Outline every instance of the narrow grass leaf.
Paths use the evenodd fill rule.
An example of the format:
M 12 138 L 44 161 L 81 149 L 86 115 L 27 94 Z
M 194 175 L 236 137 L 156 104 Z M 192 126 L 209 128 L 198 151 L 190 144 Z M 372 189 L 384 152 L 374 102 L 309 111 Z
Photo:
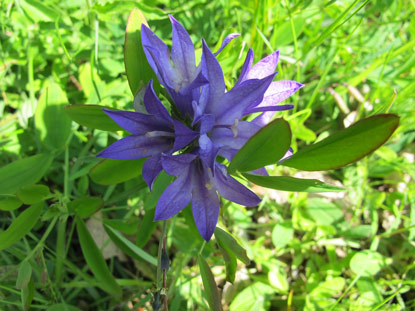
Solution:
M 249 264 L 250 260 L 247 255 L 245 250 L 236 240 L 232 235 L 222 229 L 218 227 L 215 230 L 215 238 L 219 241 L 220 245 L 229 251 L 245 264 Z
M 18 190 L 16 194 L 17 198 L 25 204 L 29 205 L 41 202 L 45 200 L 49 195 L 50 194 L 48 186 L 35 184 L 36 185 L 28 185 L 23 187 Z
M 108 293 L 117 297 L 121 297 L 122 292 L 120 287 L 111 273 L 108 268 L 101 252 L 95 243 L 92 237 L 83 221 L 79 218 L 77 218 L 76 221 L 78 236 L 83 254 L 88 266 L 100 284 L 100 287 Z
M 27 185 L 33 184 L 40 180 L 46 172 L 51 164 L 53 159 L 53 155 L 49 154 L 40 154 L 33 156 L 12 162 L 12 163 L 0 168 L 0 194 L 14 194 L 20 188 Z
M 109 117 L 102 109 L 117 110 L 117 109 L 111 107 L 107 107 L 98 105 L 68 105 L 64 107 L 64 110 L 71 119 L 79 124 L 87 127 L 93 129 L 97 129 L 107 131 L 124 131 L 124 129 L 122 128 Z
M 43 204 L 39 203 L 31 206 L 21 213 L 12 223 L 6 230 L 0 233 L 0 250 L 5 249 L 12 245 L 24 237 L 32 228 L 37 222 L 42 210 Z
M 241 148 L 232 160 L 228 168 L 228 172 L 232 173 L 236 171 L 250 171 L 275 163 L 282 158 L 289 148 L 291 141 L 291 131 L 288 122 L 282 119 L 276 119 L 261 129 L 247 141 L 245 145 Z
M 142 166 L 145 160 L 144 159 L 134 160 L 123 160 L 109 159 L 105 159 L 90 169 L 89 175 L 94 182 L 101 185 L 108 185 L 117 184 L 131 179 L 141 175 Z
M 71 120 L 65 113 L 63 110 L 64 105 L 68 104 L 68 100 L 65 93 L 57 83 L 51 83 L 42 94 L 39 99 L 36 109 L 35 116 L 35 123 L 37 134 L 39 135 L 40 139 L 45 146 L 52 149 L 62 149 L 67 143 L 68 138 L 71 132 Z
M 104 227 L 109 236 L 110 236 L 111 240 L 127 254 L 133 258 L 137 260 L 144 260 L 153 265 L 157 267 L 157 259 L 152 256 L 143 250 L 127 239 L 120 233 L 112 228 L 111 226 L 105 225 Z
M 362 8 L 366 5 L 369 0 L 365 0 L 350 16 L 347 16 L 349 13 L 355 6 L 360 0 L 356 0 L 352 3 L 351 3 L 349 7 L 345 10 L 343 12 L 316 40 L 311 46 L 315 47 L 319 45 L 332 33 L 339 27 L 342 25 L 353 16 Z
M 54 10 L 49 6 L 47 6 L 40 1 L 34 0 L 21 0 L 19 2 L 25 13 L 32 19 L 36 22 L 42 21 L 45 22 L 52 22 L 59 17 L 59 13 Z
M 200 255 L 198 255 L 198 262 L 200 271 L 205 292 L 206 298 L 208 302 L 211 311 L 222 311 L 222 308 L 220 300 L 219 292 L 215 282 L 214 277 L 207 263 L 204 258 Z
M 347 165 L 360 159 L 374 151 L 386 142 L 396 129 L 399 123 L 399 117 L 392 114 L 381 114 L 364 119 L 341 131 L 313 145 L 308 146 L 287 159 L 280 162 L 281 165 L 307 171 L 314 171 L 334 169 Z
M 253 183 L 260 186 L 267 188 L 284 191 L 297 192 L 307 192 L 311 193 L 328 192 L 335 192 L 344 191 L 347 189 L 340 187 L 330 185 L 315 179 L 303 179 L 286 176 L 263 176 L 244 173 L 243 176 Z
M 152 70 L 147 61 L 141 42 L 141 25 L 144 24 L 148 27 L 148 24 L 143 14 L 140 10 L 135 8 L 130 13 L 128 20 L 125 34 L 124 57 L 125 68 L 129 85 L 133 95 L 135 96 L 141 88 L 146 86 L 152 78 L 155 85 L 156 90 L 158 90 L 158 83 Z

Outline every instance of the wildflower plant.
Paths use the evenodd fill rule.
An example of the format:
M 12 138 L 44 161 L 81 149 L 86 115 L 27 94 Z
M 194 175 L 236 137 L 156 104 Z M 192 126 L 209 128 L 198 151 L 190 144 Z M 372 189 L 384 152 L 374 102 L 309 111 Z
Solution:
M 100 118 L 102 129 L 114 126 L 113 122 L 129 133 L 100 152 L 98 157 L 116 160 L 137 160 L 126 164 L 131 170 L 142 165 L 142 176 L 150 190 L 162 192 L 154 209 L 154 221 L 164 221 L 159 250 L 157 285 L 154 297 L 154 309 L 160 308 L 162 299 L 167 308 L 166 277 L 168 266 L 165 242 L 166 220 L 172 218 L 190 204 L 194 222 L 200 234 L 209 244 L 213 235 L 226 260 L 237 258 L 245 263 L 249 262 L 245 252 L 232 235 L 217 226 L 221 204 L 220 197 L 244 206 L 257 206 L 262 199 L 250 189 L 248 183 L 283 191 L 314 192 L 344 191 L 344 188 L 329 185 L 317 180 L 280 176 L 270 176 L 266 169 L 267 165 L 280 165 L 307 171 L 329 170 L 339 168 L 362 158 L 385 143 L 398 126 L 399 118 L 392 114 L 373 115 L 319 142 L 293 153 L 290 147 L 292 138 L 289 124 L 277 112 L 293 109 L 293 105 L 282 102 L 305 86 L 298 81 L 274 81 L 280 52 L 276 51 L 254 64 L 254 52 L 249 50 L 236 83 L 227 90 L 222 67 L 216 58 L 230 41 L 239 35 L 234 33 L 227 36 L 218 51 L 213 52 L 203 40 L 195 44 L 202 47 L 201 60 L 196 58 L 194 45 L 187 31 L 177 20 L 170 16 L 172 27 L 172 45 L 171 49 L 153 32 L 140 11 L 132 10 L 127 27 L 125 46 L 125 62 L 127 77 L 134 99 L 135 111 L 120 111 L 105 107 L 68 107 L 67 111 L 74 121 L 87 125 L 94 120 L 84 118 L 87 111 L 92 112 L 96 119 Z M 219 298 L 212 274 L 204 258 L 199 254 L 198 261 L 208 302 L 212 310 L 219 310 Z M 155 181 L 164 173 L 172 177 L 164 189 L 155 189 Z M 227 265 L 227 280 L 233 282 L 236 273 Z

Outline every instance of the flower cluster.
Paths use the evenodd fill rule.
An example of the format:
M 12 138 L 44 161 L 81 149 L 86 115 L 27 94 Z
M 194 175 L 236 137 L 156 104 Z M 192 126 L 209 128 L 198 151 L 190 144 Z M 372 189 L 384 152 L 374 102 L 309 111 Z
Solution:
M 261 200 L 257 195 L 229 175 L 223 159 L 230 161 L 247 140 L 271 119 L 276 111 L 291 109 L 293 105 L 279 105 L 279 103 L 296 92 L 303 85 L 294 81 L 273 81 L 280 52 L 275 52 L 253 65 L 253 50 L 248 52 L 239 80 L 231 90 L 226 90 L 222 69 L 216 57 L 229 42 L 240 34 L 231 34 L 226 37 L 218 51 L 214 54 L 204 41 L 202 43 L 203 51 L 200 63 L 196 65 L 194 46 L 187 32 L 179 22 L 170 16 L 173 33 L 171 52 L 165 43 L 143 24 L 141 29 L 142 45 L 148 61 L 159 81 L 171 98 L 171 111 L 169 112 L 154 92 L 151 80 L 146 89 L 143 100 L 145 111 L 141 112 L 104 110 L 112 119 L 131 134 L 113 144 L 98 155 L 105 158 L 120 159 L 132 159 L 147 158 L 143 167 L 143 178 L 151 189 L 154 181 L 163 169 L 167 174 L 177 177 L 165 190 L 158 201 L 155 212 L 155 220 L 165 220 L 175 215 L 191 202 L 194 219 L 200 233 L 205 240 L 209 241 L 215 229 L 218 220 L 220 204 L 218 194 L 226 199 L 245 206 L 256 206 Z M 261 113 L 251 121 L 246 121 L 244 117 L 254 113 Z M 266 174 L 265 168 L 254 171 L 257 174 Z

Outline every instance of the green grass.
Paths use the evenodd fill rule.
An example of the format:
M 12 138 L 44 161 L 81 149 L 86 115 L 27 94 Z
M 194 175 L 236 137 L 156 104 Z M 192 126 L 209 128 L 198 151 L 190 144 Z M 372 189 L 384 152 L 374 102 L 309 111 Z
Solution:
M 90 169 L 98 163 L 95 155 L 118 137 L 115 133 L 91 129 L 69 122 L 61 107 L 65 104 L 99 104 L 121 109 L 133 109 L 132 98 L 124 71 L 123 56 L 124 32 L 129 12 L 135 7 L 141 9 L 155 32 L 168 43 L 171 38 L 171 27 L 166 14 L 173 14 L 188 30 L 200 56 L 202 36 L 213 49 L 230 32 L 242 33 L 219 56 L 229 90 L 236 80 L 248 48 L 253 48 L 256 61 L 280 48 L 279 80 L 296 80 L 307 85 L 285 103 L 295 103 L 296 109 L 282 114 L 292 127 L 294 151 L 344 128 L 345 120 L 356 120 L 376 113 L 388 111 L 400 115 L 400 126 L 389 142 L 367 158 L 345 168 L 323 173 L 298 173 L 293 169 L 275 167 L 275 174 L 319 179 L 332 184 L 348 187 L 346 192 L 334 194 L 287 193 L 251 187 L 264 198 L 259 208 L 244 208 L 224 201 L 219 224 L 227 228 L 246 249 L 251 262 L 248 266 L 238 261 L 234 285 L 225 282 L 225 263 L 214 240 L 204 246 L 202 254 L 212 269 L 221 292 L 224 310 L 411 310 L 415 308 L 415 167 L 414 163 L 415 117 L 414 101 L 415 77 L 415 4 L 414 0 L 328 1 L 217 0 L 213 1 L 96 1 L 12 0 L 1 2 L 0 19 L 0 166 L 40 153 L 51 154 L 55 158 L 43 177 L 31 182 L 46 185 L 50 192 L 43 202 L 42 214 L 30 232 L 11 246 L 0 251 L 0 310 L 22 310 L 31 303 L 31 310 L 66 310 L 109 310 L 149 310 L 156 277 L 156 269 L 139 255 L 156 257 L 161 226 L 151 223 L 153 209 L 158 196 L 170 180 L 158 180 L 151 196 L 140 176 L 111 186 L 100 185 L 89 176 Z M 202 289 L 202 282 L 196 258 L 202 246 L 202 239 L 197 235 L 188 209 L 168 222 L 167 247 L 171 262 L 167 280 L 170 310 L 209 310 Z M 81 199 L 86 196 L 95 197 L 100 213 L 81 220 L 96 229 L 90 231 L 105 259 L 85 259 L 79 242 L 92 243 L 75 222 L 76 208 L 88 209 Z M 13 195 L 0 195 L 0 235 L 27 208 Z M 115 251 L 101 223 L 122 234 L 137 246 L 136 252 Z M 46 97 L 51 105 L 59 107 L 54 134 L 45 140 L 43 122 L 52 108 L 36 109 Z M 99 277 L 88 266 L 92 261 L 101 263 Z M 107 294 L 118 285 L 122 290 L 121 298 Z M 31 273 L 24 268 L 23 262 L 30 262 Z M 1 181 L 8 182 L 7 176 L 0 176 Z

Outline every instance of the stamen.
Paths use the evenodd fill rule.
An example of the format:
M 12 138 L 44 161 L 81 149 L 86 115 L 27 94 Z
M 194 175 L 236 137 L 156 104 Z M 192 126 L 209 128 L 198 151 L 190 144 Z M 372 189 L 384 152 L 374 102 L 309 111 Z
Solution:
M 156 137 L 160 136 L 167 137 L 174 137 L 174 133 L 163 131 L 150 131 L 152 132 L 147 132 L 145 135 L 145 136 L 150 137 Z
M 214 186 L 212 183 L 206 183 L 205 185 L 208 190 L 212 190 Z
M 239 121 L 236 117 L 235 120 L 234 124 L 229 128 L 232 130 L 232 131 L 234 135 L 233 137 L 236 138 L 238 136 L 238 132 L 237 128 Z

